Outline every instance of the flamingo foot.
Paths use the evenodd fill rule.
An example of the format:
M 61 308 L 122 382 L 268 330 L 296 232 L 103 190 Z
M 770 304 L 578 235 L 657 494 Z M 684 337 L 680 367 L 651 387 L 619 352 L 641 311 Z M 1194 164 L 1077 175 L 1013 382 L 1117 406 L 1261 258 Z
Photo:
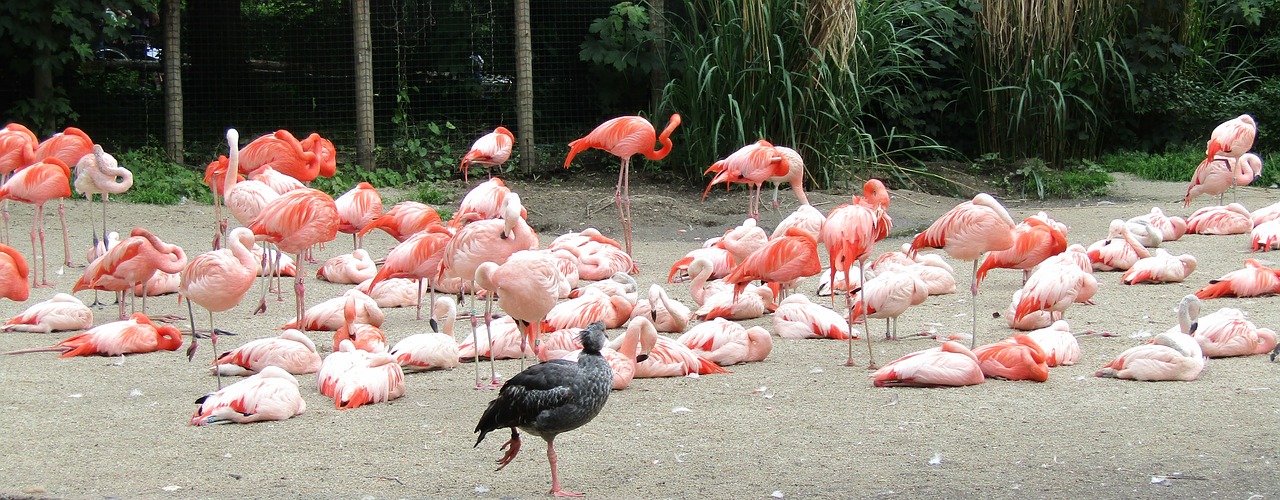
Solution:
M 265 299 L 265 295 L 264 297 L 260 299 L 260 302 L 257 308 L 253 311 L 253 315 L 258 315 L 266 312 L 267 308 Z
M 575 498 L 584 497 L 584 493 L 567 491 L 568 490 L 557 489 L 557 486 L 553 486 L 553 487 L 548 493 L 556 497 L 566 498 L 564 497 Z
M 1278 345 L 1270 354 L 1270 359 L 1272 362 L 1276 361 L 1277 356 L 1280 356 L 1280 345 Z
M 501 470 L 515 459 L 521 447 L 521 440 L 519 435 L 513 427 L 511 439 L 504 443 L 499 451 L 506 450 L 506 453 L 496 462 L 501 465 L 494 471 L 499 471 Z

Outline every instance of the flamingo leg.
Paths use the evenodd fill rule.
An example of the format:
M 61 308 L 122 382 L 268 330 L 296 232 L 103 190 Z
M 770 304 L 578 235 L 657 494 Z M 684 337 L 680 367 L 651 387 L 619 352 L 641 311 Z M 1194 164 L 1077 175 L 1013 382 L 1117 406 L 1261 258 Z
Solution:
M 492 293 L 486 293 L 486 301 L 485 314 L 486 334 L 489 345 L 488 355 L 489 363 L 491 369 L 490 382 L 489 386 L 481 388 L 493 389 L 500 385 L 496 372 L 493 348 L 494 342 L 491 327 L 491 319 Z M 518 435 L 516 440 L 518 448 Z M 479 339 L 477 337 L 477 348 Z
M 295 284 L 296 308 L 299 329 L 305 336 L 306 330 L 305 318 L 304 315 L 305 311 L 304 304 L 305 304 L 303 278 L 305 274 L 303 269 L 304 265 L 301 251 L 296 262 L 296 280 Z
M 416 314 L 416 319 L 420 321 L 421 319 L 421 301 L 423 286 L 423 279 L 418 277 L 417 282 L 418 280 L 416 307 L 417 305 Z M 372 290 L 369 291 L 372 292 Z
M 555 437 L 547 438 L 548 449 L 547 447 L 547 457 L 550 465 L 552 477 L 552 485 L 549 493 L 557 497 L 583 497 L 584 493 L 568 491 L 562 489 L 559 482 L 557 462 L 557 455 L 555 451 L 553 441 Z
M 213 316 L 213 311 L 209 310 L 208 312 L 211 331 L 210 335 L 211 349 L 213 351 L 215 372 L 218 390 L 221 390 L 222 386 L 220 372 L 217 368 L 217 360 L 219 356 L 217 348 L 217 331 L 214 325 Z M 193 334 L 193 340 L 194 338 L 194 332 Z
M 192 360 L 197 349 L 198 336 L 197 336 L 196 331 L 195 318 L 191 301 L 188 298 L 187 302 L 188 306 L 188 317 L 190 318 L 192 342 L 186 352 L 189 362 Z M 184 297 L 180 296 L 179 298 L 180 302 Z M 123 316 L 123 309 L 121 309 L 121 313 Z M 215 373 L 216 371 L 216 363 L 215 365 Z
M 267 294 L 271 280 L 276 268 L 273 260 L 269 259 L 269 255 L 264 244 L 264 249 L 262 259 L 260 265 L 261 269 L 267 269 L 268 273 L 262 287 L 262 293 L 258 307 L 254 310 L 253 315 L 263 314 L 267 308 L 265 298 Z
M 480 389 L 482 386 L 481 381 L 479 359 L 479 339 L 476 333 L 478 326 L 478 318 L 472 313 L 470 318 L 473 335 L 473 341 L 475 346 L 473 362 L 475 369 L 475 373 L 476 389 Z
M 9 232 L 9 223 L 8 200 L 0 200 L 0 223 L 2 223 L 2 233 L 0 233 L 0 242 L 8 245 L 10 241 Z M 2 174 L 0 177 L 0 185 L 6 184 L 9 174 Z
M 621 164 L 618 183 L 615 192 L 615 202 L 619 210 L 621 224 L 624 235 L 624 240 L 627 254 L 632 255 L 632 239 L 630 209 L 629 190 L 629 158 L 623 158 Z
M 864 335 L 867 341 L 869 361 L 868 369 L 877 369 L 877 365 L 874 359 L 874 354 L 872 348 L 871 336 L 868 331 L 864 331 Z M 863 302 L 863 318 L 864 330 L 870 330 L 866 328 L 867 324 L 867 308 L 865 302 L 865 290 L 859 287 L 859 297 Z M 856 261 L 859 271 L 860 283 L 865 283 L 864 267 L 862 261 Z M 852 326 L 850 330 L 852 333 Z
M 976 347 L 976 327 L 977 309 L 976 298 L 978 294 L 978 284 L 976 280 L 976 274 L 978 266 L 978 259 L 973 261 L 973 272 L 971 278 L 971 302 L 972 316 L 971 349 Z
M 38 236 L 39 243 L 42 279 L 37 283 L 34 278 L 35 266 L 31 266 L 33 270 L 33 278 L 34 288 L 48 287 L 53 285 L 47 278 L 47 261 L 45 255 L 45 239 L 43 227 L 43 203 L 36 207 L 31 236 L 34 257 L 36 246 L 36 241 Z
M 62 232 L 64 241 L 64 266 L 74 268 L 83 266 L 74 264 L 71 259 L 71 252 L 69 242 L 69 234 L 66 223 L 65 208 L 63 199 L 59 199 L 58 213 L 62 228 Z
M 106 218 L 107 210 L 107 196 L 104 194 L 101 195 L 102 207 L 103 233 L 103 238 L 106 238 L 107 230 Z
M 848 341 L 848 357 L 845 366 L 854 366 L 853 353 L 854 335 L 852 334 L 853 330 L 854 319 L 852 315 L 853 310 L 852 293 L 846 292 L 845 297 L 846 309 L 850 314 L 847 318 L 847 323 L 849 328 L 850 334 Z M 834 302 L 834 294 L 832 299 Z

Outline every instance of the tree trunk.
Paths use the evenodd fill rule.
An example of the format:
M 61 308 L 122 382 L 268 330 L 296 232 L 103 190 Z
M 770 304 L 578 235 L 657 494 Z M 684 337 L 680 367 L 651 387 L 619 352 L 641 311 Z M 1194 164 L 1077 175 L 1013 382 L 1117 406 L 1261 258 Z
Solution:
M 352 4 L 353 36 L 354 42 L 357 149 L 358 163 L 363 170 L 372 171 L 374 167 L 374 113 L 372 77 L 373 73 L 370 22 L 370 0 L 355 0 Z
M 535 161 L 535 150 L 533 118 L 533 97 L 532 84 L 533 78 L 530 9 L 530 0 L 515 0 L 515 8 L 516 68 L 518 141 L 521 167 L 527 173 L 532 171 Z
M 164 46 L 161 57 L 165 104 L 166 130 L 165 134 L 166 150 L 170 160 L 176 163 L 184 163 L 184 133 L 183 98 L 181 64 L 181 0 L 165 0 L 162 5 Z

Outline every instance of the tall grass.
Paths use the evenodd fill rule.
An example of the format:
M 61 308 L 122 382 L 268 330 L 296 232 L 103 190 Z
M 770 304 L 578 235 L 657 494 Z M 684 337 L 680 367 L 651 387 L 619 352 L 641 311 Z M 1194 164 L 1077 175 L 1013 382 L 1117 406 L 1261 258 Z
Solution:
M 900 166 L 893 161 L 925 150 L 935 152 L 945 150 L 926 137 L 904 134 L 893 126 L 901 96 L 915 91 L 917 83 L 928 78 L 922 46 L 945 48 L 936 39 L 932 29 L 936 11 L 947 8 L 939 4 L 842 0 L 808 4 L 791 0 L 685 0 L 684 16 L 672 19 L 673 78 L 663 92 L 663 111 L 683 114 L 680 150 L 686 155 L 677 174 L 693 180 L 712 162 L 759 138 L 797 149 L 805 158 L 809 176 L 818 187 L 849 186 L 857 173 L 888 174 L 906 181 L 929 172 Z
M 1038 157 L 1059 168 L 1067 159 L 1092 157 L 1099 151 L 1112 116 L 1134 100 L 1134 80 L 1125 60 L 1118 50 L 1116 37 L 1129 10 L 1127 3 L 1108 0 L 1015 0 L 1007 2 L 987 2 L 975 15 L 985 35 L 979 38 L 969 80 L 980 110 L 980 122 L 985 131 L 981 136 L 984 150 L 995 151 L 1008 158 Z M 1121 102 L 1112 102 L 1115 96 L 1120 96 Z

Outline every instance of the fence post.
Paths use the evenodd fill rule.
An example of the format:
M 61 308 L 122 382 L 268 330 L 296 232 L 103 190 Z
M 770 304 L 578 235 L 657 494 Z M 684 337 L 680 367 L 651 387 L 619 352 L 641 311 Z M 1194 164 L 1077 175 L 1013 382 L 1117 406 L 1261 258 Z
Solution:
M 531 29 L 529 0 L 515 0 L 516 73 L 518 137 L 521 168 L 527 173 L 532 171 L 535 161 L 533 114 Z
M 356 118 L 357 140 L 357 159 L 362 170 L 374 170 L 374 121 L 372 75 L 372 58 L 370 24 L 370 0 L 355 0 L 353 4 L 353 25 L 355 72 Z
M 163 5 L 163 23 L 164 49 L 161 54 L 163 81 L 165 96 L 165 112 L 166 122 L 165 135 L 166 151 L 170 161 L 180 164 L 184 162 L 184 112 L 181 67 L 181 0 L 164 0 Z

